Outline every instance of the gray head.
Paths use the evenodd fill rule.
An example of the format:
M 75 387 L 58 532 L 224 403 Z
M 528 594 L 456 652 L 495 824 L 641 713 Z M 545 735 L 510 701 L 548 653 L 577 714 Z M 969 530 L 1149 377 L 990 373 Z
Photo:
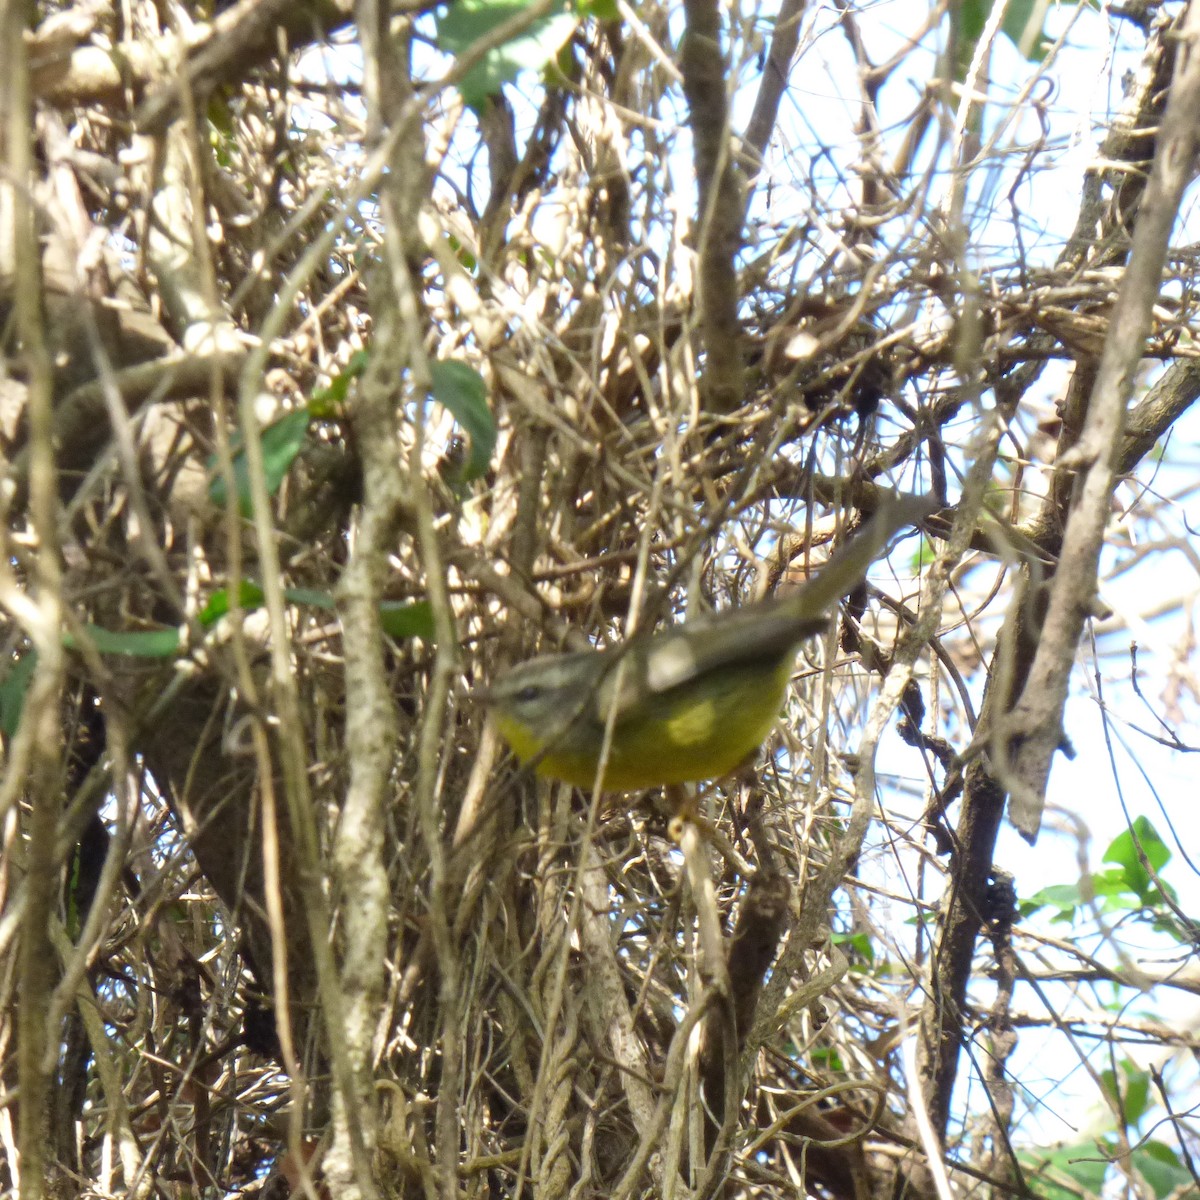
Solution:
M 502 714 L 539 728 L 575 718 L 594 691 L 605 666 L 604 657 L 595 651 L 582 651 L 577 653 L 544 655 L 531 659 L 504 672 L 491 687 L 478 693 L 484 702 Z

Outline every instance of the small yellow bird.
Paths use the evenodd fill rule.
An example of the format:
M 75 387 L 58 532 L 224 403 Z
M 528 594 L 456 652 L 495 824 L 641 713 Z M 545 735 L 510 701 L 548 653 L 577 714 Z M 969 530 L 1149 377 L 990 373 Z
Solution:
M 778 718 L 799 642 L 828 628 L 828 610 L 855 587 L 898 530 L 925 517 L 937 506 L 917 496 L 888 496 L 862 529 L 832 555 L 820 571 L 792 593 L 695 619 L 665 631 L 638 633 L 617 647 L 537 657 L 509 670 L 480 696 L 491 707 L 500 731 L 522 763 L 533 763 L 538 774 L 588 789 L 630 791 L 716 778 L 734 771 L 760 747 Z M 609 720 L 613 730 L 601 776 L 600 761 Z

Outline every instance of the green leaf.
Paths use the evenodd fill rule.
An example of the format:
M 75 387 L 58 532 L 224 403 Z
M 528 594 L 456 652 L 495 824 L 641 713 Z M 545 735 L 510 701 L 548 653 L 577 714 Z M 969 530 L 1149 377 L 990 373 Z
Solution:
M 495 421 L 487 403 L 487 387 L 479 373 L 465 363 L 453 359 L 431 363 L 432 396 L 447 409 L 470 439 L 470 452 L 466 462 L 456 472 L 452 482 L 466 483 L 478 478 L 486 471 L 496 444 L 497 431 Z
M 1083 898 L 1078 884 L 1051 885 L 1038 891 L 1020 904 L 1021 916 L 1028 916 L 1045 906 L 1056 910 L 1055 920 L 1072 920 L 1076 909 L 1082 905 Z
M 503 84 L 512 81 L 524 69 L 542 70 L 572 34 L 580 18 L 562 0 L 548 15 L 532 23 L 518 36 L 491 50 L 459 80 L 458 87 L 466 104 L 478 113 L 488 97 L 498 93 Z M 437 19 L 436 43 L 439 49 L 453 56 L 459 56 L 481 38 L 529 8 L 531 0 L 455 0 Z
M 959 83 L 964 80 L 975 52 L 976 47 L 983 32 L 991 6 L 991 0 L 962 0 L 959 4 L 950 7 L 950 16 L 954 37 L 955 65 L 955 78 Z
M 230 611 L 231 603 L 228 589 L 220 589 L 212 593 L 204 607 L 199 613 L 197 618 L 202 628 L 209 629 Z M 261 587 L 248 580 L 241 580 L 238 590 L 239 606 L 245 611 L 253 611 L 262 604 L 264 597 Z
M 475 274 L 478 264 L 476 256 L 463 244 L 461 240 L 452 234 L 447 234 L 447 241 L 457 260 L 469 274 Z
M 179 629 L 115 632 L 93 625 L 86 625 L 87 634 L 98 652 L 148 658 L 169 658 L 178 653 L 181 642 Z M 399 639 L 419 637 L 427 641 L 434 641 L 434 622 L 429 601 L 409 602 L 383 601 L 379 610 L 382 630 L 390 636 Z M 0 728 L 10 733 L 6 723 L 11 719 L 14 731 L 20 715 L 19 702 L 23 700 L 25 685 L 15 679 L 19 672 L 32 673 L 32 665 L 25 667 L 23 659 L 18 662 L 0 688 Z M 284 590 L 284 598 L 290 604 L 314 607 L 331 612 L 336 610 L 335 602 L 328 593 L 312 589 L 289 588 Z M 200 625 L 208 630 L 230 611 L 229 589 L 219 589 L 212 594 L 198 616 Z M 240 608 L 249 612 L 261 607 L 264 597 L 261 587 L 252 581 L 242 580 L 239 589 Z M 69 635 L 64 641 L 70 647 L 76 643 Z
M 863 932 L 853 933 L 839 933 L 835 932 L 831 939 L 833 943 L 849 950 L 852 955 L 859 960 L 858 965 L 860 969 L 863 963 L 870 964 L 874 962 L 875 956 L 874 946 L 868 934 Z
M 812 1047 L 808 1053 L 809 1061 L 816 1067 L 820 1067 L 833 1072 L 841 1072 L 845 1070 L 845 1065 L 836 1049 L 829 1047 Z
M 1142 909 L 1144 905 L 1142 898 L 1130 888 L 1129 882 L 1123 869 L 1112 868 L 1092 875 L 1090 879 L 1090 885 L 1093 896 L 1102 911 L 1112 914 L 1125 913 Z
M 6 736 L 11 737 L 16 733 L 22 714 L 25 697 L 37 666 L 37 652 L 30 648 L 14 662 L 10 662 L 9 670 L 0 686 L 0 729 Z
M 315 607 L 329 611 L 336 611 L 336 605 L 330 593 L 314 589 L 300 588 L 285 588 L 283 597 L 291 604 Z
M 77 844 L 74 848 L 69 861 L 69 874 L 67 886 L 63 893 L 66 904 L 66 916 L 65 925 L 69 936 L 73 942 L 78 939 L 82 924 L 79 901 L 79 890 L 82 862 L 82 844 Z
M 601 22 L 607 22 L 619 20 L 620 16 L 617 0 L 580 0 L 578 6 L 581 16 L 592 17 Z
M 1047 45 L 1043 32 L 1046 9 L 1038 0 L 1008 0 L 1000 28 L 1027 61 L 1040 63 L 1045 57 Z M 964 0 L 950 10 L 956 36 L 955 76 L 959 82 L 964 80 L 997 0 Z
M 1127 1128 L 1135 1128 L 1147 1110 L 1150 1090 L 1150 1078 L 1148 1073 L 1140 1070 L 1132 1061 L 1125 1059 L 1119 1063 L 1122 1079 L 1111 1070 L 1101 1072 L 1100 1079 L 1105 1092 L 1119 1104 Z
M 415 637 L 428 641 L 434 641 L 434 625 L 432 611 L 428 601 L 408 602 L 382 601 L 379 608 L 382 629 L 389 636 L 400 639 Z M 283 594 L 286 602 L 293 605 L 311 607 L 330 612 L 336 612 L 336 603 L 329 593 L 315 589 L 301 588 L 285 588 Z M 228 589 L 220 589 L 211 595 L 198 616 L 199 623 L 208 630 L 230 610 Z M 265 597 L 260 585 L 244 579 L 239 588 L 240 607 L 248 613 L 262 606 Z
M 919 574 L 921 570 L 934 562 L 937 558 L 939 553 L 928 538 L 922 537 L 916 552 L 910 557 L 910 569 L 915 574 Z
M 273 495 L 278 489 L 305 441 L 311 416 L 306 407 L 290 412 L 263 430 L 261 437 L 264 461 L 264 470 L 268 493 Z
M 288 413 L 265 428 L 260 435 L 267 492 L 272 495 L 277 491 L 306 438 L 311 415 L 306 407 Z M 234 454 L 233 467 L 239 510 L 243 517 L 251 516 L 251 503 L 248 472 L 244 450 L 238 448 Z M 209 468 L 212 475 L 209 487 L 209 496 L 216 505 L 224 506 L 227 502 L 227 491 L 224 477 L 217 471 L 215 456 L 209 460 Z
M 1180 1196 L 1189 1194 L 1195 1183 L 1190 1173 L 1170 1146 L 1158 1141 L 1150 1141 L 1144 1143 L 1132 1151 L 1131 1157 L 1133 1165 L 1153 1190 L 1155 1196 L 1161 1200 L 1173 1194 Z
M 1009 0 L 1001 26 L 1002 32 L 1007 35 L 1024 58 L 1030 62 L 1039 62 L 1044 59 L 1046 51 L 1046 40 L 1042 34 L 1047 8 L 1036 0 Z
M 218 88 L 210 97 L 207 109 L 207 116 L 209 124 L 208 137 L 218 165 L 229 170 L 233 165 L 237 144 L 234 132 L 235 125 L 229 102 L 229 94 L 222 88 Z
M 1123 1110 L 1127 1124 L 1131 1127 L 1136 1127 L 1141 1121 L 1149 1106 L 1151 1080 L 1148 1072 L 1140 1071 L 1131 1061 L 1122 1064 L 1126 1079 Z
M 344 369 L 334 376 L 328 386 L 314 390 L 308 410 L 310 415 L 319 418 L 331 418 L 336 415 L 338 408 L 344 403 L 352 381 L 363 374 L 369 362 L 370 354 L 365 350 L 359 350 L 352 354 Z
M 433 641 L 435 637 L 435 629 L 431 605 L 426 601 L 407 603 L 385 601 L 380 604 L 381 625 L 385 633 L 394 638 L 403 639 L 418 637 L 425 641 Z
M 1090 876 L 1090 886 L 1093 894 L 1099 898 L 1109 900 L 1116 900 L 1133 896 L 1125 871 L 1119 868 L 1112 868 L 1103 871 L 1097 872 Z
M 88 638 L 99 653 L 151 658 L 169 658 L 177 653 L 180 643 L 180 632 L 177 628 L 116 632 L 88 623 L 84 628 Z M 68 648 L 75 648 L 79 641 L 70 634 L 63 639 Z
M 327 592 L 304 588 L 285 588 L 282 595 L 287 603 L 302 606 L 309 606 L 334 611 L 336 607 L 334 600 Z M 210 628 L 223 616 L 227 615 L 231 607 L 228 589 L 220 589 L 211 595 L 207 603 L 198 615 L 198 621 L 205 629 Z M 249 580 L 242 580 L 239 589 L 240 608 L 249 613 L 261 607 L 266 596 L 258 584 Z
M 1033 1187 L 1033 1193 L 1041 1200 L 1080 1200 L 1080 1196 L 1099 1196 L 1109 1167 L 1108 1161 L 1093 1144 L 1085 1143 L 1038 1152 L 1023 1150 L 1018 1152 L 1018 1157 Z
M 1157 888 L 1149 872 L 1143 865 L 1138 852 L 1139 845 L 1147 861 L 1155 872 L 1160 872 L 1171 857 L 1171 851 L 1162 840 L 1151 822 L 1145 816 L 1138 816 L 1129 828 L 1116 837 L 1106 850 L 1102 861 L 1116 864 L 1122 868 L 1126 886 L 1144 900 L 1150 901 L 1157 898 Z

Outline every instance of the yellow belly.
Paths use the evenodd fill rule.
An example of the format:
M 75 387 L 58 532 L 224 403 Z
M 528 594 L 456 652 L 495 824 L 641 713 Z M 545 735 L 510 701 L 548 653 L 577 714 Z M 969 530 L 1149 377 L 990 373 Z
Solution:
M 679 688 L 651 697 L 623 716 L 615 727 L 601 789 L 613 791 L 628 791 L 717 778 L 734 771 L 759 748 L 777 722 L 794 657 L 790 654 L 777 664 L 759 662 L 716 670 Z M 549 748 L 538 764 L 538 773 L 588 790 L 595 786 L 600 745 L 599 735 L 584 739 L 568 736 L 560 749 Z M 521 758 L 535 757 L 513 743 Z

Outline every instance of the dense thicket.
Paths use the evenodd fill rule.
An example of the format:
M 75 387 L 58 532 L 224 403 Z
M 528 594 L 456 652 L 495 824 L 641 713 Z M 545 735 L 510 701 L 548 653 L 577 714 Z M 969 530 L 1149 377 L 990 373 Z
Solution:
M 1182 1196 L 1196 1189 L 1194 924 L 1164 875 L 1194 892 L 1188 832 L 1138 796 L 1182 786 L 1194 713 L 1188 409 L 1199 393 L 1192 182 L 1200 105 L 1200 5 L 851 4 L 494 0 L 201 4 L 3 4 L 0 432 L 3 438 L 0 963 L 0 1188 L 23 1196 L 284 1194 L 440 1197 L 829 1196 Z M 779 727 L 754 765 L 705 789 L 681 836 L 662 797 L 594 798 L 515 769 L 472 693 L 532 652 L 618 641 L 632 625 L 742 603 L 802 578 L 894 488 L 938 502 L 802 655 Z M 1005 810 L 1032 837 L 1049 802 L 1036 851 L 1002 833 Z

